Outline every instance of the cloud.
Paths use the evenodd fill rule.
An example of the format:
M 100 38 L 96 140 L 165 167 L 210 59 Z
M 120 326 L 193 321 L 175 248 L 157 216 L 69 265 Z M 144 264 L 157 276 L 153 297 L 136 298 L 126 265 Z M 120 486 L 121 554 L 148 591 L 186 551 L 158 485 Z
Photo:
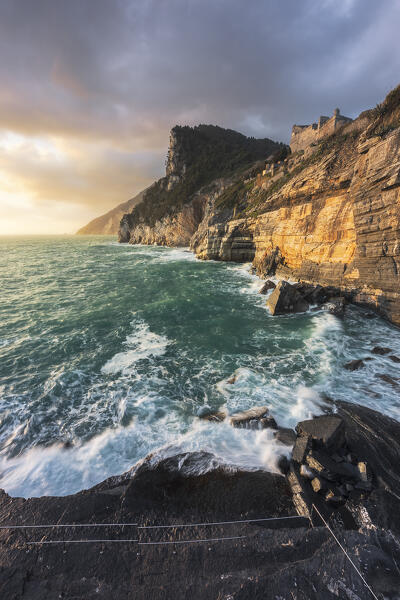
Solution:
M 23 189 L 37 208 L 40 201 L 76 203 L 94 216 L 131 196 L 154 177 L 161 174 L 169 130 L 174 124 L 207 122 L 237 129 L 251 135 L 288 141 L 292 123 L 309 122 L 339 106 L 344 114 L 352 116 L 380 101 L 398 82 L 400 55 L 397 51 L 397 26 L 400 15 L 400 6 L 396 0 L 381 3 L 370 0 L 284 0 L 251 0 L 76 0 L 57 2 L 50 0 L 2 0 L 0 11 L 0 140 L 4 140 L 10 131 L 24 139 L 27 147 L 11 148 L 0 156 L 0 165 L 19 190 Z M 36 154 L 38 140 L 52 148 L 46 159 Z

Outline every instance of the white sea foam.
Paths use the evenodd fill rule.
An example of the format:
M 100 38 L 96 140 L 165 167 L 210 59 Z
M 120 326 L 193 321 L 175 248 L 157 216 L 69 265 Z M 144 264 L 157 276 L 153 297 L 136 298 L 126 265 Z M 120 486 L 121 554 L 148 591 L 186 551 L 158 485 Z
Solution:
M 198 419 L 193 422 L 188 432 L 175 438 L 173 443 L 157 450 L 157 457 L 164 458 L 182 453 L 197 451 L 205 451 L 216 457 L 220 462 L 232 467 L 237 467 L 248 470 L 263 469 L 272 472 L 280 472 L 278 466 L 278 460 L 281 455 L 290 455 L 290 448 L 279 443 L 275 440 L 272 429 L 255 430 L 235 428 L 225 422 L 216 424 Z M 197 475 L 206 472 L 211 467 L 206 459 L 203 463 L 199 463 Z
M 135 332 L 127 337 L 124 343 L 127 349 L 114 355 L 102 368 L 102 372 L 108 375 L 120 373 L 124 375 L 129 375 L 137 362 L 142 360 L 161 356 L 165 353 L 170 341 L 165 336 L 156 334 L 150 330 L 147 324 L 143 322 L 132 322 L 135 327 Z
M 278 443 L 274 438 L 272 430 L 263 430 L 257 431 L 233 428 L 228 423 L 214 424 L 194 418 L 187 432 L 179 433 L 178 415 L 168 415 L 163 420 L 153 423 L 133 421 L 128 427 L 109 428 L 86 443 L 67 449 L 58 444 L 47 447 L 38 447 L 30 449 L 18 457 L 9 459 L 3 455 L 0 459 L 1 474 L 0 485 L 5 487 L 7 493 L 16 496 L 24 496 L 29 488 L 29 496 L 48 495 L 63 495 L 75 492 L 93 485 L 109 476 L 122 473 L 130 469 L 137 460 L 151 452 L 155 452 L 157 457 L 162 458 L 184 452 L 203 451 L 213 453 L 221 463 L 245 469 L 264 469 L 274 472 L 278 472 L 277 462 L 280 455 L 288 455 L 290 449 Z M 207 461 L 203 464 L 199 464 L 199 474 L 208 470 L 210 466 Z
M 235 336 L 235 321 L 223 322 L 228 308 L 215 312 L 215 325 L 222 333 L 216 348 L 197 332 L 198 322 L 188 323 L 185 311 L 179 314 L 187 340 L 167 322 L 169 312 L 161 314 L 163 307 L 157 304 L 153 319 L 146 305 L 146 322 L 135 317 L 129 334 L 120 347 L 104 343 L 95 328 L 80 331 L 79 342 L 85 340 L 85 361 L 80 360 L 81 343 L 63 360 L 35 365 L 35 352 L 27 353 L 30 362 L 24 359 L 19 377 L 44 367 L 45 375 L 36 388 L 22 379 L 4 383 L 0 395 L 1 425 L 0 486 L 13 495 L 67 494 L 95 484 L 109 476 L 121 473 L 151 452 L 160 457 L 195 450 L 207 450 L 227 464 L 247 469 L 258 468 L 276 470 L 277 457 L 290 449 L 279 447 L 271 431 L 253 431 L 202 421 L 196 415 L 201 403 L 231 413 L 266 404 L 279 425 L 294 427 L 298 421 L 324 412 L 323 392 L 336 399 L 359 402 L 400 418 L 400 406 L 397 387 L 378 377 L 384 373 L 396 378 L 399 366 L 388 357 L 370 354 L 374 345 L 387 345 L 400 358 L 400 333 L 379 319 L 366 322 L 355 307 L 347 307 L 345 319 L 339 319 L 323 311 L 274 319 L 253 306 L 265 306 L 265 296 L 257 294 L 263 283 L 246 265 L 196 262 L 195 256 L 188 250 L 128 245 L 87 259 L 87 270 L 77 269 L 75 288 L 71 290 L 78 312 L 88 289 L 87 277 L 94 286 L 100 281 L 95 269 L 108 257 L 110 271 L 121 269 L 121 282 L 127 282 L 126 296 L 130 301 L 121 304 L 122 310 L 142 309 L 148 295 L 135 294 L 145 274 L 146 287 L 149 283 L 147 264 L 171 262 L 162 271 L 178 272 L 181 263 L 193 279 L 202 277 L 206 268 L 204 301 L 212 314 L 215 307 L 213 291 L 217 290 L 215 301 L 232 305 L 242 337 Z M 53 348 L 60 349 L 68 339 L 63 331 L 55 332 L 53 323 L 49 322 L 37 342 L 50 356 Z M 350 372 L 342 368 L 348 360 L 369 357 L 360 371 Z M 200 288 L 184 277 L 180 281 L 193 293 L 192 302 L 198 301 Z M 114 286 L 110 295 L 104 295 L 104 308 L 115 303 Z M 65 450 L 59 440 L 72 440 L 75 446 Z M 110 331 L 125 325 L 110 319 Z M 213 462 L 206 460 L 198 469 L 209 469 Z M 96 301 L 106 290 L 96 287 Z M 189 269 L 184 261 L 192 261 L 196 268 Z M 53 342 L 43 346 L 44 335 Z M 136 278 L 126 277 L 127 267 Z M 99 373 L 98 360 L 105 366 Z M 0 351 L 5 354 L 11 347 L 6 346 Z M 12 339 L 11 330 L 4 338 Z M 60 306 L 68 300 L 59 298 Z M 234 373 L 236 381 L 228 383 Z M 71 334 L 77 325 L 73 320 Z M 41 302 L 45 295 L 37 293 Z
M 162 263 L 167 262 L 186 261 L 193 262 L 198 262 L 196 257 L 194 253 L 188 248 L 171 248 L 167 250 L 169 251 L 157 252 L 155 255 L 152 262 L 158 262 Z
M 327 312 L 319 313 L 312 318 L 313 322 L 313 330 L 309 338 L 307 339 L 305 344 L 309 352 L 318 355 L 319 359 L 319 371 L 322 377 L 330 375 L 335 367 L 336 362 L 335 359 L 337 355 L 342 353 L 344 341 L 343 330 L 343 324 L 339 318 Z
M 326 408 L 325 404 L 316 390 L 305 386 L 300 385 L 295 392 L 296 401 L 290 408 L 290 417 L 296 423 L 302 420 L 310 419 L 314 416 L 320 415 L 324 412 L 323 409 Z

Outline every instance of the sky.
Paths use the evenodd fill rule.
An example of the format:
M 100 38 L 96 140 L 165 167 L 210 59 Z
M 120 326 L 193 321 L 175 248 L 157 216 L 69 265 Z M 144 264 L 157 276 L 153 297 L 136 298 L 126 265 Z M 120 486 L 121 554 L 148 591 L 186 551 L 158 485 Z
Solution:
M 176 124 L 212 123 L 250 135 L 288 142 L 292 125 L 314 122 L 320 114 L 330 115 L 337 105 L 344 115 L 353 117 L 381 101 L 400 81 L 400 54 L 399 50 L 400 0 L 0 0 L 0 234 L 72 233 L 89 221 L 133 196 L 163 174 L 170 129 Z

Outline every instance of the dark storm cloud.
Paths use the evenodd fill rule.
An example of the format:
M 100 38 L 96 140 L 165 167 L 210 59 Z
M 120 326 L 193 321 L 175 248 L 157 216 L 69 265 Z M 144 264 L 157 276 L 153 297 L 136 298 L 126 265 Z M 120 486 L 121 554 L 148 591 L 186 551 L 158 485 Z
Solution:
M 400 55 L 397 47 L 400 7 L 398 0 L 380 2 L 365 0 L 69 0 L 2 0 L 0 6 L 0 129 L 17 132 L 25 136 L 57 139 L 70 144 L 96 144 L 100 169 L 102 157 L 111 152 L 121 157 L 114 174 L 129 182 L 128 156 L 131 161 L 132 179 L 125 189 L 128 196 L 139 189 L 133 175 L 142 167 L 144 180 L 162 167 L 169 130 L 175 123 L 208 122 L 234 128 L 249 134 L 288 141 L 292 124 L 313 121 L 321 114 L 329 114 L 338 104 L 344 113 L 354 117 L 362 110 L 376 104 L 399 81 Z M 134 155 L 152 152 L 145 165 Z M 95 195 L 88 194 L 85 201 L 96 206 Z M 74 169 L 74 160 L 66 161 L 65 170 Z

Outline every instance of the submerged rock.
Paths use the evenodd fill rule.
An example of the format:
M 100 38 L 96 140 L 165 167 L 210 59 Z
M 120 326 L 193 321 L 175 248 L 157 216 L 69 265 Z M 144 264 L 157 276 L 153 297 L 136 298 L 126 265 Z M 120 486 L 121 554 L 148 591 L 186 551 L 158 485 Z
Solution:
M 399 384 L 396 379 L 387 374 L 381 373 L 377 373 L 376 375 L 375 373 L 375 377 L 380 379 L 386 383 L 387 383 L 393 386 L 394 387 L 399 387 Z
M 386 347 L 376 346 L 370 351 L 374 354 L 381 355 L 385 355 L 390 353 L 391 351 L 391 349 Z
M 365 366 L 365 364 L 363 360 L 361 359 L 355 359 L 345 364 L 344 367 L 347 370 L 354 371 L 359 369 Z
M 292 313 L 306 312 L 309 308 L 309 303 L 304 298 L 296 289 L 296 288 L 286 281 L 280 281 L 267 301 L 267 305 L 272 315 L 280 315 Z
M 396 363 L 400 363 L 400 358 L 394 355 L 391 355 L 387 357 L 391 360 L 391 361 Z
M 199 419 L 206 420 L 212 422 L 221 422 L 226 419 L 227 413 L 223 411 L 205 411 L 198 414 Z

